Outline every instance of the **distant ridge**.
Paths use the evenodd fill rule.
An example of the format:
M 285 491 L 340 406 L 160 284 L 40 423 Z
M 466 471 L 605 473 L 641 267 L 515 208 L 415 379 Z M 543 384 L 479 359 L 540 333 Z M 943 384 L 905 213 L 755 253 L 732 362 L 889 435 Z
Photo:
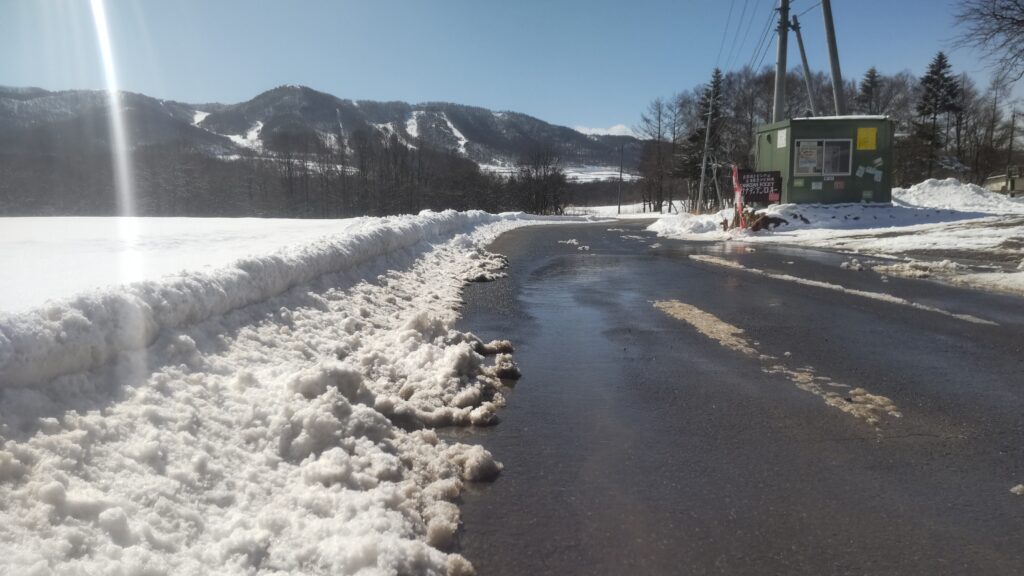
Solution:
M 541 147 L 553 149 L 565 167 L 618 167 L 622 147 L 626 171 L 633 172 L 639 160 L 640 141 L 632 136 L 584 134 L 568 127 L 554 125 L 522 113 L 441 102 L 415 104 L 344 99 L 303 86 L 288 85 L 269 90 L 238 104 L 190 104 L 158 99 L 135 93 L 125 93 L 122 99 L 130 131 L 129 140 L 133 147 L 174 143 L 183 143 L 214 156 L 262 153 L 274 154 L 288 138 L 314 134 L 323 141 L 336 143 L 339 135 L 347 140 L 358 131 L 375 133 L 409 147 L 425 145 L 469 158 L 486 170 L 504 171 L 525 155 Z M 0 152 L 35 152 L 48 154 L 74 148 L 91 150 L 108 147 L 105 92 L 81 90 L 52 91 L 31 87 L 0 87 Z

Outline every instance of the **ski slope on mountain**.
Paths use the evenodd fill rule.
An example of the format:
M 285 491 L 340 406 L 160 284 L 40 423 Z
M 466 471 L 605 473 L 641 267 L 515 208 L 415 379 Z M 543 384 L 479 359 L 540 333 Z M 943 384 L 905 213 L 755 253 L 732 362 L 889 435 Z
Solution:
M 222 222 L 180 218 L 160 225 L 142 220 L 134 243 L 107 242 L 107 258 L 131 262 L 166 257 L 172 262 L 145 270 L 139 282 L 102 287 L 110 278 L 101 274 L 87 282 L 98 286 L 87 292 L 51 290 L 46 304 L 0 315 L 0 574 L 470 574 L 472 566 L 451 549 L 460 514 L 455 502 L 465 483 L 492 479 L 502 468 L 483 448 L 439 440 L 434 427 L 492 424 L 516 373 L 510 342 L 484 343 L 453 328 L 463 283 L 500 276 L 504 260 L 481 247 L 505 229 L 547 221 L 515 214 L 447 213 L 306 223 L 283 221 Z M 73 252 L 77 238 L 65 219 L 34 219 L 21 253 L 32 260 L 33 246 L 45 237 Z M 76 228 L 84 245 L 98 253 L 104 245 L 99 227 L 117 228 L 115 219 L 98 219 Z M 34 277 L 23 267 L 19 283 L 59 282 L 61 272 L 39 265 Z

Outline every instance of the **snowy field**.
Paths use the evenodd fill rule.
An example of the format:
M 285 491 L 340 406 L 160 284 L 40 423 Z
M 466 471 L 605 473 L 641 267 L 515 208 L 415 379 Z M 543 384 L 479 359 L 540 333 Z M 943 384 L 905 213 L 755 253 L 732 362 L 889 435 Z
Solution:
M 582 183 L 602 181 L 618 181 L 620 175 L 618 166 L 603 166 L 570 165 L 562 167 L 568 181 Z M 515 174 L 519 168 L 514 164 L 509 163 L 505 164 L 480 164 L 481 170 L 491 173 L 507 177 Z M 622 177 L 623 181 L 632 181 L 640 179 L 639 175 L 623 172 Z
M 471 564 L 450 549 L 460 520 L 455 501 L 466 483 L 492 479 L 502 468 L 484 449 L 440 440 L 433 427 L 492 424 L 517 373 L 510 342 L 485 343 L 453 328 L 463 283 L 490 279 L 502 273 L 503 259 L 480 248 L 504 230 L 545 221 L 520 215 L 444 212 L 390 218 L 311 222 L 252 220 L 7 219 L 2 222 L 4 263 L 14 279 L 37 290 L 4 285 L 0 335 L 0 573 L 25 575 L 384 574 L 471 574 Z
M 716 214 L 696 216 L 687 214 L 662 217 L 649 228 L 664 237 L 698 241 L 729 241 L 753 244 L 772 243 L 824 248 L 888 259 L 878 264 L 876 270 L 881 274 L 935 278 L 972 287 L 1024 295 L 1024 202 L 971 185 L 949 179 L 927 181 L 907 189 L 893 189 L 893 204 L 773 205 L 760 212 L 785 221 L 772 229 L 755 232 L 736 230 L 723 231 L 722 222 L 732 217 L 732 210 L 726 210 Z
M 663 207 L 663 214 L 652 213 L 649 207 L 645 208 L 644 203 L 623 204 L 620 209 L 619 205 L 599 206 L 571 206 L 566 209 L 566 214 L 581 216 L 592 216 L 606 218 L 622 218 L 626 219 L 659 218 L 671 214 L 678 214 L 685 210 L 682 201 L 674 201 L 670 204 L 666 202 Z
M 185 272 L 212 271 L 249 255 L 267 255 L 286 248 L 313 244 L 318 238 L 341 235 L 374 225 L 374 219 L 312 220 L 229 218 L 27 218 L 0 218 L 0 270 L 21 281 L 4 282 L 0 287 L 0 311 L 9 312 L 37 307 L 49 300 L 78 295 L 85 292 L 119 285 L 163 278 Z

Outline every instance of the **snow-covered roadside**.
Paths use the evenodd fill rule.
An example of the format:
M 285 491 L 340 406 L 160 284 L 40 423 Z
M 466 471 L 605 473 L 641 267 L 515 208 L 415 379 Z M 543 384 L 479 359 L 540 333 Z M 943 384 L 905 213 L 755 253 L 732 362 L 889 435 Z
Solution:
M 463 282 L 499 274 L 504 261 L 480 247 L 506 229 L 539 222 L 524 216 L 448 212 L 380 220 L 359 230 L 229 266 L 62 301 L 38 310 L 0 317 L 0 572 L 23 574 L 466 574 L 473 569 L 461 555 L 448 553 L 460 517 L 454 502 L 465 482 L 492 478 L 502 468 L 483 448 L 443 442 L 430 427 L 492 423 L 515 370 L 508 343 L 482 344 L 472 335 L 452 330 Z
M 566 208 L 566 214 L 580 216 L 590 216 L 606 218 L 634 219 L 641 219 L 660 218 L 679 213 L 685 209 L 682 201 L 673 201 L 671 207 L 666 202 L 663 208 L 664 213 L 654 213 L 642 203 L 619 205 L 595 206 L 570 206 Z
M 337 220 L 229 218 L 181 218 L 37 217 L 0 218 L 0 268 L 11 281 L 0 283 L 0 312 L 16 312 L 41 307 L 49 300 L 66 299 L 97 290 L 139 282 L 159 280 L 189 272 L 217 271 L 250 256 L 260 257 L 288 250 L 295 252 L 324 238 L 356 234 L 379 227 L 388 221 L 375 218 L 353 218 Z
M 921 268 L 935 268 L 929 276 L 965 286 L 1024 295 L 1024 273 L 1017 269 L 1024 264 L 1024 204 L 995 193 L 950 179 L 927 181 L 907 189 L 893 189 L 893 204 L 773 205 L 759 212 L 778 220 L 772 229 L 756 232 L 723 229 L 722 221 L 732 217 L 731 209 L 709 215 L 683 215 L 662 218 L 648 228 L 660 236 L 687 240 L 785 244 L 821 248 L 892 259 L 879 273 L 922 277 Z M 962 265 L 955 269 L 942 263 L 958 259 Z
M 931 261 L 910 260 L 905 262 L 887 263 L 872 266 L 873 270 L 879 274 L 909 278 L 929 278 L 967 287 L 1024 296 L 1024 260 L 1015 271 L 1002 271 L 978 272 L 969 267 L 958 264 L 949 260 Z
M 519 215 L 495 216 L 481 212 L 451 212 L 339 222 L 339 233 L 305 241 L 268 253 L 257 254 L 208 270 L 196 270 L 112 289 L 92 291 L 13 315 L 0 313 L 0 381 L 8 385 L 44 381 L 58 375 L 88 369 L 122 351 L 144 348 L 165 330 L 183 327 L 266 299 L 331 273 L 342 271 L 416 247 L 422 242 L 434 242 L 490 223 L 519 220 Z M 45 276 L 41 278 L 19 278 L 19 282 L 39 284 L 53 278 Z M 140 257 L 137 253 L 119 254 L 112 251 L 111 260 L 123 256 L 130 261 Z M 202 221 L 192 221 L 192 226 L 203 227 Z M 73 241 L 68 241 L 69 250 L 75 250 Z

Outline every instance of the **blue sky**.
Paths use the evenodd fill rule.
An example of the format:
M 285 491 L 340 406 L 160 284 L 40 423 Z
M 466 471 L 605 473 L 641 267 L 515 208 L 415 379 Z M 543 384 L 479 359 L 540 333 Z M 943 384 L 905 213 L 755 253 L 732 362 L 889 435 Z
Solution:
M 749 62 L 776 0 L 247 0 L 106 0 L 118 74 L 123 89 L 186 102 L 239 102 L 280 84 L 303 84 L 345 98 L 419 102 L 441 100 L 523 112 L 562 125 L 600 127 L 635 124 L 647 101 L 704 83 L 715 65 L 738 67 Z M 946 49 L 957 72 L 966 71 L 984 86 L 990 73 L 974 54 L 951 49 L 955 33 L 952 3 L 946 0 L 832 0 L 843 70 L 846 77 L 859 77 L 871 64 L 888 73 L 907 69 L 919 75 L 937 50 Z M 58 89 L 104 87 L 88 0 L 0 0 L 0 84 Z M 827 66 L 820 9 L 814 0 L 792 0 L 794 14 L 810 10 L 801 18 L 812 68 L 824 70 Z M 791 42 L 790 63 L 798 64 L 795 42 Z M 764 61 L 774 61 L 774 43 Z

